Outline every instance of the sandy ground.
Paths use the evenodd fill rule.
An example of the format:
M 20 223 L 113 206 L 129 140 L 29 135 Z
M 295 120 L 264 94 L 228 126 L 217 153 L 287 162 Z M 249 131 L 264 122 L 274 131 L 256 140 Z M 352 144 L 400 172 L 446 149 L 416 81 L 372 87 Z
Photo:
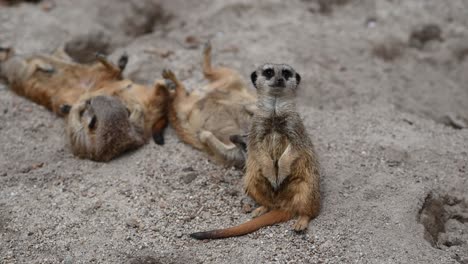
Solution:
M 466 126 L 468 116 L 468 0 L 413 0 L 247 1 L 161 1 L 162 11 L 153 1 L 77 1 L 65 0 L 52 2 L 44 0 L 41 4 L 23 4 L 12 7 L 0 6 L 0 45 L 13 45 L 19 53 L 50 52 L 66 41 L 78 59 L 86 60 L 82 52 L 99 49 L 115 59 L 125 51 L 131 58 L 125 76 L 148 84 L 159 77 L 163 68 L 172 68 L 189 87 L 196 89 L 203 81 L 200 67 L 202 43 L 211 38 L 214 48 L 214 62 L 238 69 L 246 78 L 255 67 L 264 62 L 284 62 L 293 66 L 303 77 L 298 105 L 307 128 L 315 143 L 323 169 L 321 184 L 323 208 L 320 216 L 311 222 L 307 233 L 298 235 L 291 231 L 291 222 L 263 229 L 247 236 L 217 241 L 201 242 L 188 238 L 187 233 L 233 225 L 250 219 L 245 210 L 252 202 L 243 194 L 241 183 L 242 172 L 217 166 L 200 153 L 181 143 L 170 128 L 166 134 L 166 145 L 160 146 L 150 143 L 109 163 L 99 163 L 77 159 L 70 153 L 64 136 L 63 121 L 43 108 L 15 95 L 4 85 L 0 85 L 0 263 L 380 263 L 468 263 L 468 129 L 455 129 Z M 426 24 L 435 24 L 441 33 L 427 41 L 416 32 Z

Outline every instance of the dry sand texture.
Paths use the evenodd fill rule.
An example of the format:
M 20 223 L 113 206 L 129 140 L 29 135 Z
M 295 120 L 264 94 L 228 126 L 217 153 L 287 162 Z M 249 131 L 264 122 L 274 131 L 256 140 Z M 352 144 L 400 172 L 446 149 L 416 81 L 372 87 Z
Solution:
M 74 158 L 66 145 L 62 120 L 43 108 L 15 95 L 4 85 L 0 85 L 0 263 L 380 263 L 468 263 L 468 129 L 464 128 L 468 119 L 468 0 L 323 0 L 311 1 L 291 0 L 161 1 L 160 6 L 149 0 L 101 1 L 44 0 L 38 4 L 22 3 L 8 8 L 4 0 L 0 4 L 0 45 L 13 45 L 19 53 L 50 52 L 66 41 L 68 50 L 77 60 L 88 61 L 96 48 L 109 54 L 114 61 L 125 51 L 130 55 L 130 61 L 125 74 L 136 81 L 153 82 L 165 67 L 174 70 L 190 88 L 198 88 L 203 80 L 200 67 L 202 43 L 211 38 L 214 48 L 214 62 L 234 67 L 247 77 L 256 66 L 267 61 L 289 63 L 303 76 L 298 106 L 319 153 L 323 169 L 321 184 L 323 209 L 319 217 L 311 222 L 307 233 L 298 235 L 291 231 L 291 222 L 267 228 L 246 236 L 218 241 L 200 242 L 187 237 L 190 232 L 233 225 L 247 220 L 252 203 L 242 192 L 241 172 L 213 164 L 203 155 L 181 142 L 170 128 L 166 134 L 166 145 L 162 147 L 152 143 L 108 163 L 98 163 Z

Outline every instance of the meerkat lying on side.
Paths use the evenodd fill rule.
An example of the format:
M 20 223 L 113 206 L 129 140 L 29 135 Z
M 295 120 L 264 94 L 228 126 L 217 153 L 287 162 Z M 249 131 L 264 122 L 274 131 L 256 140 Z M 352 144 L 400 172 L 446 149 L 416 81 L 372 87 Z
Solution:
M 189 94 L 182 83 L 177 79 L 174 73 L 168 70 L 163 72 L 163 77 L 175 83 L 175 90 L 169 112 L 169 119 L 177 134 L 182 140 L 195 148 L 206 152 L 216 161 L 225 165 L 243 168 L 245 163 L 246 148 L 245 141 L 242 135 L 246 135 L 255 106 L 256 97 L 247 87 L 239 73 L 234 70 L 223 67 L 211 67 L 211 46 L 208 42 L 204 47 L 203 70 L 204 76 L 211 82 L 200 91 L 194 91 Z
M 122 56 L 116 66 L 101 55 L 97 56 L 97 62 L 89 65 L 75 63 L 61 48 L 54 55 L 37 55 L 28 57 L 14 56 L 11 49 L 0 49 L 0 59 L 4 59 L 0 67 L 0 74 L 5 78 L 14 92 L 44 106 L 60 116 L 66 116 L 66 129 L 72 152 L 81 158 L 85 158 L 97 161 L 107 161 L 128 150 L 136 148 L 144 144 L 152 134 L 157 144 L 163 144 L 163 130 L 167 122 L 166 112 L 169 96 L 164 80 L 157 81 L 153 87 L 147 87 L 122 78 L 122 73 L 128 60 L 126 55 Z
M 301 78 L 292 67 L 282 64 L 265 64 L 252 73 L 251 78 L 258 94 L 257 109 L 253 118 L 249 133 L 246 169 L 244 180 L 244 186 L 247 194 L 253 198 L 260 206 L 253 213 L 254 219 L 235 227 L 224 229 L 190 234 L 197 239 L 212 239 L 223 238 L 247 234 L 257 230 L 262 227 L 286 221 L 297 215 L 298 219 L 293 226 L 294 231 L 301 231 L 306 229 L 311 219 L 319 215 L 320 205 L 319 176 L 319 165 L 315 154 L 313 145 L 297 112 L 294 100 L 297 88 Z

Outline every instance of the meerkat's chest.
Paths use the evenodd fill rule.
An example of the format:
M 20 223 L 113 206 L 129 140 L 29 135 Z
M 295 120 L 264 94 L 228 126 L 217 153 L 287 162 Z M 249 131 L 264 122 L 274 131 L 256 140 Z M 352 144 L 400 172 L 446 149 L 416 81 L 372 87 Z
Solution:
M 270 155 L 272 159 L 272 160 L 277 161 L 281 156 L 284 152 L 289 143 L 289 141 L 287 137 L 277 132 L 273 131 L 273 132 L 265 136 L 264 141 L 263 139 L 263 144 L 266 149 L 266 150 Z

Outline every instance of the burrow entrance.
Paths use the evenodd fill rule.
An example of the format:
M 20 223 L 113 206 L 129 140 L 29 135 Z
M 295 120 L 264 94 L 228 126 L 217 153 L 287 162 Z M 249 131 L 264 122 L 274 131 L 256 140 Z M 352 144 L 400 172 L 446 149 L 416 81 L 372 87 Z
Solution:
M 424 238 L 434 247 L 449 252 L 454 259 L 463 264 L 468 264 L 468 199 L 461 194 L 442 194 L 435 192 L 431 192 L 426 197 L 418 216 L 418 221 L 424 226 L 425 230 Z

